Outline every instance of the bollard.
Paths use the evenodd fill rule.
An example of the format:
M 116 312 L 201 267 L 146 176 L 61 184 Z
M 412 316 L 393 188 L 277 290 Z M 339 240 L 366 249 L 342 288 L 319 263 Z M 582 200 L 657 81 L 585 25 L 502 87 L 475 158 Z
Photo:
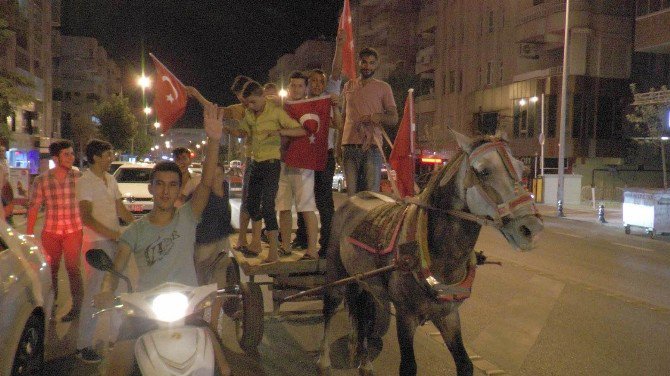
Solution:
M 565 217 L 564 213 L 563 212 L 563 205 L 562 200 L 558 200 L 557 207 L 557 217 L 561 218 Z
M 603 224 L 608 222 L 605 219 L 605 208 L 603 204 L 602 203 L 599 207 L 598 212 L 598 221 Z

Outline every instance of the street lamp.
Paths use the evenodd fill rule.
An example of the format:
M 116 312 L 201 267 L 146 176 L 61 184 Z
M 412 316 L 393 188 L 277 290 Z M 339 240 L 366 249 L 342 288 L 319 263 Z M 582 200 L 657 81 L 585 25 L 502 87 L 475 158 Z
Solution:
M 144 108 L 143 111 L 147 116 L 151 114 L 152 110 L 151 108 L 147 106 L 147 107 Z
M 288 91 L 286 89 L 282 88 L 283 89 L 280 89 L 278 93 L 279 97 L 283 100 L 288 96 Z
M 160 122 L 156 121 L 154 124 L 154 126 L 156 129 L 156 130 L 160 129 L 161 125 Z
M 151 79 L 143 74 L 138 78 L 137 82 L 138 86 L 139 86 L 144 90 L 150 87 L 151 85 Z

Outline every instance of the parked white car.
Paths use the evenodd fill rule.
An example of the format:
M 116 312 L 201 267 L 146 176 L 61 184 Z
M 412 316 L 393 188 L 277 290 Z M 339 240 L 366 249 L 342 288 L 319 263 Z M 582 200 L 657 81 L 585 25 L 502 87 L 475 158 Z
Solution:
M 52 286 L 50 269 L 41 247 L 34 242 L 32 236 L 20 234 L 6 223 L 4 219 L 0 219 L 0 375 L 43 375 L 45 338 L 50 320 L 54 297 Z
M 334 173 L 332 185 L 332 189 L 337 191 L 338 192 L 342 192 L 347 189 L 346 188 L 346 182 L 342 168 L 339 166 L 337 166 Z
M 136 218 L 150 212 L 153 208 L 152 196 L 149 192 L 148 187 L 150 180 L 150 174 L 155 164 L 143 163 L 125 163 L 118 168 L 114 174 L 117 181 L 123 198 L 123 202 L 126 207 Z

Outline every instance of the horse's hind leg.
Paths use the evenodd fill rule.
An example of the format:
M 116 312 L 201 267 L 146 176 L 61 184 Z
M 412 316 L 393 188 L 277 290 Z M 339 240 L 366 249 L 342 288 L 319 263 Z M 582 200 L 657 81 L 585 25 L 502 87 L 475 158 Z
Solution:
M 376 309 L 374 301 L 369 293 L 362 289 L 350 299 L 351 303 L 349 307 L 351 314 L 354 316 L 355 330 L 357 334 L 357 343 L 356 348 L 359 361 L 358 371 L 360 376 L 369 376 L 373 375 L 373 369 L 368 347 L 368 340 L 374 329 L 374 318 L 376 313 Z
M 399 370 L 399 375 L 404 376 L 412 376 L 417 374 L 417 367 L 414 350 L 413 342 L 415 333 L 418 323 L 416 316 L 408 314 L 397 308 L 396 315 L 396 326 L 401 358 Z
M 452 355 L 457 369 L 457 376 L 473 376 L 473 365 L 464 346 L 461 331 L 460 319 L 458 309 L 454 308 L 450 313 L 441 317 L 432 319 L 434 324 L 440 332 L 445 343 Z
M 319 375 L 329 375 L 331 370 L 330 351 L 330 346 L 331 340 L 329 334 L 331 333 L 330 328 L 331 320 L 337 308 L 343 300 L 341 290 L 336 288 L 330 288 L 325 291 L 323 299 L 324 330 L 320 350 L 319 357 L 317 363 L 317 370 Z

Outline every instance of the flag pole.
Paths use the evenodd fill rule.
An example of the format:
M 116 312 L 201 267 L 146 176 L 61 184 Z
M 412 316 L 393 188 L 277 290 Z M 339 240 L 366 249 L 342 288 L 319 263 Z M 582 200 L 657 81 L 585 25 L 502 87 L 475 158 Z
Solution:
M 418 193 L 418 187 L 416 183 L 416 167 L 415 169 L 416 161 L 415 141 L 416 125 L 415 119 L 414 100 L 414 89 L 409 87 L 408 92 L 410 117 L 410 156 L 412 163 L 411 167 L 411 171 L 412 181 L 414 186 L 413 189 L 415 193 Z

